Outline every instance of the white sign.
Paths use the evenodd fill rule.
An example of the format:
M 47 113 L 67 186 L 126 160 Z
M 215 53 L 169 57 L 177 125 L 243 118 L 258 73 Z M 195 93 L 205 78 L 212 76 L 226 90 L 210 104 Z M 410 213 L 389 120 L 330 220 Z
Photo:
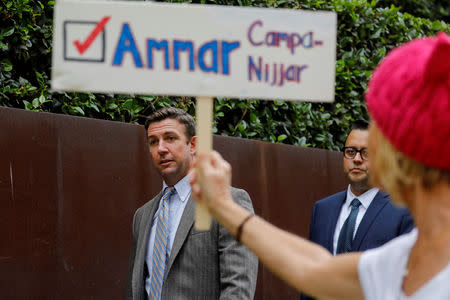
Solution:
M 334 101 L 334 90 L 336 39 L 336 14 L 332 12 L 317 12 L 297 10 L 176 4 L 141 2 L 70 1 L 56 1 L 55 10 L 52 73 L 52 86 L 53 90 L 197 96 L 202 96 L 319 101 Z

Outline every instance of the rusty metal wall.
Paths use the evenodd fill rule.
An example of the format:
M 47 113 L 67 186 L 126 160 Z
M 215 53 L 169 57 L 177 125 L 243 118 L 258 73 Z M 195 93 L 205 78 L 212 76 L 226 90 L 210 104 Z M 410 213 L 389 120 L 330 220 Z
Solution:
M 143 127 L 114 122 L 20 110 L 0 107 L 0 237 L 0 299 L 122 299 L 124 294 L 129 252 L 132 218 L 135 210 L 161 189 L 161 179 L 151 165 Z M 344 188 L 346 184 L 342 171 L 342 157 L 340 153 L 226 137 L 214 136 L 214 148 L 221 152 L 233 166 L 233 185 L 247 190 L 251 196 L 257 213 L 278 226 L 303 236 L 307 236 L 312 204 L 315 200 Z M 298 299 L 298 293 L 273 276 L 261 265 L 255 299 Z
M 343 175 L 342 154 L 338 152 L 276 144 L 236 138 L 228 138 L 215 136 L 214 145 L 231 164 L 233 169 L 233 185 L 247 190 L 252 198 L 256 213 L 279 227 L 304 237 L 308 237 L 312 206 L 314 202 L 328 195 L 344 189 L 348 183 Z M 260 264 L 255 300 L 299 299 L 299 293 L 276 277 Z

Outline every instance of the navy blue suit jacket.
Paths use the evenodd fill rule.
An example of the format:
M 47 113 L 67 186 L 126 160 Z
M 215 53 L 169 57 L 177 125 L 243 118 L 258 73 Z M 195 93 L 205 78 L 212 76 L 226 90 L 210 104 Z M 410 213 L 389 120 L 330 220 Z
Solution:
M 391 201 L 388 195 L 383 192 L 378 192 L 368 208 L 358 227 L 352 246 L 352 251 L 362 251 L 378 247 L 396 237 L 412 230 L 414 226 L 413 220 L 407 209 L 396 207 Z M 333 253 L 333 238 L 342 205 L 345 203 L 347 191 L 345 190 L 316 202 L 313 207 L 309 238 L 311 241 L 321 245 Z M 310 299 L 303 296 L 302 299 Z

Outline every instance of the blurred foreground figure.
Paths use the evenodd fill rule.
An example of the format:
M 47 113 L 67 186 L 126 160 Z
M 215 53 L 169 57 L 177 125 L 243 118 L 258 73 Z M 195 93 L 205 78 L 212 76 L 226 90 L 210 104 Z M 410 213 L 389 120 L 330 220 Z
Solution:
M 410 299 L 450 299 L 450 172 L 450 37 L 442 32 L 435 37 L 414 40 L 393 50 L 376 69 L 369 84 L 366 100 L 372 121 L 369 131 L 369 147 L 372 183 L 387 190 L 396 204 L 407 205 L 418 228 L 393 240 L 379 248 L 361 253 L 350 253 L 334 256 L 324 248 L 273 226 L 259 217 L 252 216 L 233 202 L 229 192 L 231 177 L 231 167 L 216 153 L 209 155 L 203 153 L 198 156 L 196 172 L 190 176 L 194 196 L 207 204 L 212 215 L 225 227 L 256 254 L 264 264 L 284 280 L 299 290 L 319 299 Z

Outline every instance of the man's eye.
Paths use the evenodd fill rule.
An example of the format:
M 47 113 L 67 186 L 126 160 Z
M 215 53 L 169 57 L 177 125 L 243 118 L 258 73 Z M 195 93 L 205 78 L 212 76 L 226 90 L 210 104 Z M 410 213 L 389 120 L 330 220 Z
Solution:
M 355 150 L 351 149 L 348 149 L 347 152 L 349 155 L 354 155 L 355 154 Z
M 150 142 L 149 140 L 149 145 L 151 145 L 152 146 L 157 144 L 157 141 L 155 140 L 151 140 Z

